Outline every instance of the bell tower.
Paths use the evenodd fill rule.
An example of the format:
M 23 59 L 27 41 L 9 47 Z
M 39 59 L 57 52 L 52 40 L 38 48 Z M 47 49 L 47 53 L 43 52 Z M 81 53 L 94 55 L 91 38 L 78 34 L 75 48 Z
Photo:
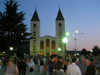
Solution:
M 58 51 L 56 51 L 58 55 L 63 57 L 65 54 L 65 45 L 62 41 L 65 36 L 65 21 L 61 11 L 60 8 L 59 9 L 56 20 L 56 50 Z M 60 50 L 59 51 L 59 49 L 60 49 Z
M 30 26 L 31 30 L 30 28 L 31 31 L 30 32 L 32 33 L 32 37 L 33 37 L 30 41 L 30 55 L 35 55 L 39 54 L 39 44 L 40 30 L 40 22 L 36 8 L 35 7 L 35 11 L 32 17 L 31 22 L 31 28 Z

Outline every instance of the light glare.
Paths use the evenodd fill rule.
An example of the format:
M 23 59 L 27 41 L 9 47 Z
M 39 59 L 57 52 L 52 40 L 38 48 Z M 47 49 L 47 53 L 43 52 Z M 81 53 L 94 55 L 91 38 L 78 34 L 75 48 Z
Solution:
M 68 39 L 67 38 L 63 38 L 63 43 L 67 43 L 68 41 Z

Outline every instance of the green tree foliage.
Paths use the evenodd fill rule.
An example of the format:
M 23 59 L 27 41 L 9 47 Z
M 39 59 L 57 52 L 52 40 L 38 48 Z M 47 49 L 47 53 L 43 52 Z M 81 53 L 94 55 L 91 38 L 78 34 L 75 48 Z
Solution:
M 11 46 L 17 49 L 17 50 L 21 50 L 20 49 L 19 47 L 24 44 L 28 42 L 30 38 L 30 36 L 31 34 L 27 32 L 26 33 L 27 29 L 26 26 L 23 21 L 26 19 L 24 17 L 25 13 L 23 11 L 19 12 L 18 11 L 18 6 L 19 6 L 18 2 L 16 2 L 13 0 L 8 0 L 10 1 L 5 1 L 4 3 L 6 8 L 4 9 L 7 9 L 3 12 L 1 21 L 0 30 L 2 32 L 2 36 L 0 36 L 2 38 L 4 38 L 2 40 L 0 39 L 1 44 L 3 45 L 3 42 L 5 47 L 6 45 L 5 50 L 9 50 L 10 45 Z
M 88 52 L 87 51 L 85 48 L 83 48 L 80 54 L 85 55 L 87 55 Z
M 100 52 L 100 48 L 98 46 L 94 46 L 94 48 L 92 48 L 93 52 L 93 55 L 97 56 Z

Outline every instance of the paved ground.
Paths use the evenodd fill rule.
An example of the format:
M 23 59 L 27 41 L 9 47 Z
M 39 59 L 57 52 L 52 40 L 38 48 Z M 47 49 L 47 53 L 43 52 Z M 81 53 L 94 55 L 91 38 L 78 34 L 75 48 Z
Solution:
M 40 75 L 39 71 L 38 73 L 38 68 L 36 64 L 34 72 L 30 74 L 28 72 L 26 68 L 26 75 Z M 0 75 L 5 75 L 6 69 L 5 65 L 0 71 L 1 74 Z M 48 73 L 45 75 L 50 75 Z M 21 75 L 21 74 L 20 73 L 20 75 Z

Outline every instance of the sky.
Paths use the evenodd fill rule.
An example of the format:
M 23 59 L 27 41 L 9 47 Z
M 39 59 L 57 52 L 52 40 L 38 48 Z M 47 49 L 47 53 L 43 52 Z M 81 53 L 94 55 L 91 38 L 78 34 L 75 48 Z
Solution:
M 77 50 L 82 50 L 84 48 L 88 50 L 90 50 L 96 45 L 100 47 L 100 0 L 14 0 L 19 2 L 17 3 L 21 5 L 18 8 L 18 12 L 23 11 L 27 14 L 25 14 L 25 18 L 26 18 L 24 22 L 27 26 L 28 29 L 27 32 L 30 32 L 30 25 L 31 19 L 35 10 L 35 6 L 37 10 L 37 11 L 40 21 L 41 25 L 40 26 L 40 35 L 41 37 L 47 35 L 53 36 L 54 37 L 56 36 L 55 23 L 55 19 L 56 19 L 59 8 L 60 6 L 60 8 L 65 20 L 65 32 L 69 32 L 71 34 L 75 34 L 75 32 L 77 29 L 79 33 L 83 33 L 84 34 L 76 35 L 77 40 L 76 42 L 76 46 Z M 69 50 L 73 50 L 75 48 L 75 44 L 74 37 L 71 35 L 67 36 L 66 34 L 66 36 L 68 39 L 68 43 L 66 45 L 66 49 Z M 5 7 L 3 3 L 6 0 L 0 0 L 0 11 L 3 12 L 5 11 Z

